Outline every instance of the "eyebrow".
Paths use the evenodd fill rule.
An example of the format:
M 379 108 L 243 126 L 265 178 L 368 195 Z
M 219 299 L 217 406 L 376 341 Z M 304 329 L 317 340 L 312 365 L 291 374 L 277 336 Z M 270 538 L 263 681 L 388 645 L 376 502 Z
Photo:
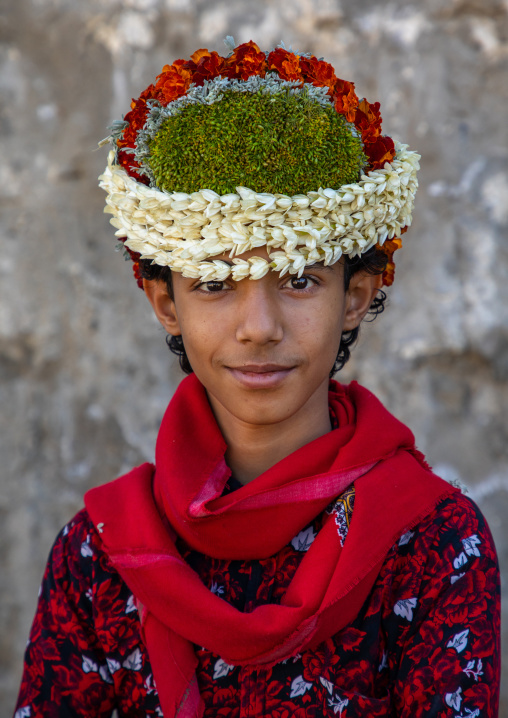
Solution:
M 306 269 L 316 268 L 321 269 L 327 271 L 333 271 L 333 265 L 326 265 L 322 262 L 318 262 L 311 265 L 306 265 Z
M 326 271 L 333 271 L 333 265 L 326 265 L 322 262 L 317 262 L 311 265 L 306 265 L 305 270 L 315 268 Z M 215 257 L 215 259 L 224 263 L 231 267 L 235 266 L 233 262 L 226 259 L 222 259 Z

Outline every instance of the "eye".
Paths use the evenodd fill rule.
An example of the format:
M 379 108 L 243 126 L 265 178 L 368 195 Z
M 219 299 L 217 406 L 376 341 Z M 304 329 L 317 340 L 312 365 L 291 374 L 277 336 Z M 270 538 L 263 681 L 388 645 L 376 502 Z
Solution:
M 317 284 L 317 281 L 306 275 L 300 277 L 294 276 L 288 279 L 285 286 L 291 289 L 300 290 L 310 289 L 313 285 Z
M 292 288 L 297 289 L 305 289 L 308 285 L 308 281 L 307 277 L 301 276 L 303 277 L 293 277 L 290 281 Z
M 198 285 L 198 289 L 207 293 L 220 292 L 226 289 L 230 289 L 230 287 L 223 281 L 216 280 L 212 280 Z

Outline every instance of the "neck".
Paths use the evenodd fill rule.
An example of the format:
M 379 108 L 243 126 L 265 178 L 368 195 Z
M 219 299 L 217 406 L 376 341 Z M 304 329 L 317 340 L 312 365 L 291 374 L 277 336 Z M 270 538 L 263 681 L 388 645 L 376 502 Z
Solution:
M 327 433 L 331 430 L 328 403 L 328 382 L 325 382 L 310 398 L 297 413 L 282 421 L 272 424 L 253 424 L 243 421 L 235 416 L 216 400 L 212 395 L 208 394 L 211 406 L 228 448 L 225 457 L 233 476 L 243 484 L 247 484 L 296 450 Z

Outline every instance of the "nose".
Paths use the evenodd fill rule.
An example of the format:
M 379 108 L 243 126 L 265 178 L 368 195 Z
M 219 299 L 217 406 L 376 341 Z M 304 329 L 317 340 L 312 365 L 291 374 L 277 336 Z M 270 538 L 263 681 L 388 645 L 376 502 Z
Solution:
M 257 280 L 244 279 L 238 284 L 239 296 L 239 301 L 236 308 L 237 312 L 236 337 L 239 342 L 261 345 L 280 342 L 284 336 L 283 321 L 283 316 L 278 289 L 273 283 L 269 275 Z

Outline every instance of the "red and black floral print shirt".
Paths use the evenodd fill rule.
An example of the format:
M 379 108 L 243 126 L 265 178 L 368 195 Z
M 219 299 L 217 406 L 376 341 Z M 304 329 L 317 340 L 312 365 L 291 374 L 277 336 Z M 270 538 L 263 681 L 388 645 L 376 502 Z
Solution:
M 414 529 L 405 533 L 390 550 L 371 593 L 352 623 L 313 651 L 308 650 L 270 668 L 232 666 L 201 646 L 195 646 L 199 660 L 198 681 L 206 706 L 205 718 L 317 718 L 324 716 L 347 718 L 397 716 L 401 718 L 496 718 L 499 688 L 499 573 L 493 540 L 480 512 L 468 498 L 458 495 L 444 501 Z M 84 509 L 61 531 L 52 550 L 43 580 L 38 606 L 26 652 L 23 679 L 14 718 L 107 718 L 116 710 L 121 718 L 162 716 L 148 656 L 140 636 L 140 625 L 134 598 L 103 551 L 99 536 Z M 211 591 L 246 613 L 261 604 L 280 601 L 303 556 L 319 531 L 325 514 L 320 515 L 274 557 L 258 561 L 232 561 L 212 559 L 180 545 L 181 552 Z M 341 540 L 345 541 L 355 497 L 353 488 L 326 510 L 333 513 Z

